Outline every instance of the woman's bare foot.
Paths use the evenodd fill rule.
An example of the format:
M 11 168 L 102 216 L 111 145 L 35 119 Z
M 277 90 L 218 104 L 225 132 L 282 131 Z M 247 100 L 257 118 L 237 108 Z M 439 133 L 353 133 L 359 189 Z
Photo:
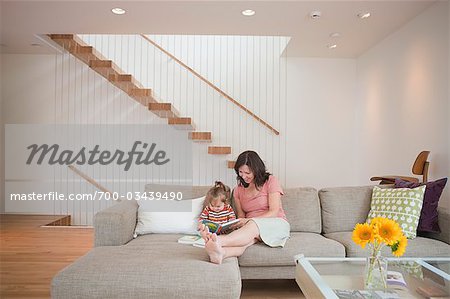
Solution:
M 205 247 L 206 251 L 209 256 L 211 262 L 217 264 L 221 264 L 223 260 L 225 254 L 225 250 L 222 247 L 217 238 L 217 235 L 214 233 L 213 235 L 212 233 L 208 241 L 206 241 Z
M 198 229 L 201 236 L 205 241 L 205 243 L 209 241 L 211 237 L 211 233 L 210 233 L 208 228 L 207 226 L 203 224 L 199 224 L 199 225 Z

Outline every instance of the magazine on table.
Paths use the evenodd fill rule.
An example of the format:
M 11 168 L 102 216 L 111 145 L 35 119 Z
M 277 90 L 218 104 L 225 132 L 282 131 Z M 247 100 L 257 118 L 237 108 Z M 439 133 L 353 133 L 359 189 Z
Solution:
M 341 299 L 396 299 L 401 298 L 395 291 L 391 290 L 334 290 L 335 294 Z
M 406 281 L 405 281 L 403 276 L 402 273 L 395 271 L 387 271 L 387 284 L 389 288 L 397 289 L 396 288 L 402 289 L 407 287 Z

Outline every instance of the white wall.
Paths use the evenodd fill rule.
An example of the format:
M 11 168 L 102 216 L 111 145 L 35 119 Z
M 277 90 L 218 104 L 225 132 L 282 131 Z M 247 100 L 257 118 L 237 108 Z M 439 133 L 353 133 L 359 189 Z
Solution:
M 3 116 L 4 112 L 3 103 L 3 80 L 2 82 L 3 74 L 2 68 L 3 62 L 3 56 L 1 53 L 0 58 L 0 213 L 3 213 L 5 211 L 5 207 L 4 194 L 5 196 L 4 187 L 4 170 L 5 172 L 4 163 L 4 127 Z
M 356 64 L 354 59 L 288 58 L 288 101 L 287 170 L 288 186 L 311 186 L 318 188 L 329 186 L 347 186 L 355 184 L 355 151 L 354 144 L 355 122 L 354 116 L 355 112 Z
M 449 176 L 449 132 L 449 30 L 448 21 L 449 15 L 448 2 L 440 1 L 381 42 L 357 59 L 357 77 L 358 87 L 357 104 L 358 110 L 356 127 L 358 128 L 356 152 L 356 178 L 358 183 L 367 184 L 370 176 L 388 174 L 411 175 L 411 166 L 417 154 L 422 150 L 431 150 L 430 180 Z M 449 188 L 447 185 L 441 204 L 450 207 Z

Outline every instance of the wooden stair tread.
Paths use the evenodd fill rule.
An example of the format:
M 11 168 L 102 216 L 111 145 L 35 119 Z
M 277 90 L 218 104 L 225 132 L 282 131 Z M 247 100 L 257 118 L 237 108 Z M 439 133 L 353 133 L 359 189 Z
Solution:
M 58 43 L 74 43 L 79 45 L 86 46 L 87 44 L 81 39 L 76 35 L 72 34 L 49 34 L 48 36 L 53 40 L 58 41 Z
M 129 94 L 130 91 L 134 89 L 138 89 L 142 88 L 142 87 L 138 81 L 130 74 L 110 74 L 107 79 L 113 84 L 124 91 L 125 93 Z
M 228 160 L 227 163 L 227 168 L 231 169 L 235 169 L 234 168 L 236 161 L 234 161 Z
M 128 90 L 128 95 L 143 105 L 147 106 L 147 108 L 150 103 L 157 103 L 157 102 L 153 96 L 153 93 L 151 89 L 143 88 L 132 88 Z
M 191 118 L 185 117 L 176 117 L 174 118 L 168 118 L 168 124 L 173 126 L 177 129 L 186 130 L 195 130 L 195 125 L 192 120 Z
M 86 44 L 79 39 L 79 38 L 72 34 L 49 34 L 48 36 L 54 41 L 62 47 L 71 53 L 78 47 L 81 46 L 85 46 Z
M 95 49 L 91 46 L 83 46 L 79 45 L 73 49 L 72 54 L 81 60 L 86 64 L 89 65 L 89 61 L 94 60 L 102 60 L 102 55 Z
M 149 103 L 147 108 L 155 114 L 163 118 L 177 118 L 179 115 L 179 113 L 171 103 Z
M 212 140 L 212 136 L 211 132 L 189 132 L 188 137 L 191 140 L 195 142 L 211 142 Z
M 110 60 L 90 60 L 89 63 L 89 67 L 104 77 L 107 78 L 111 75 L 119 74 L 120 72 L 120 68 Z
M 227 146 L 209 146 L 208 149 L 208 154 L 215 154 L 220 155 L 231 154 L 231 147 Z

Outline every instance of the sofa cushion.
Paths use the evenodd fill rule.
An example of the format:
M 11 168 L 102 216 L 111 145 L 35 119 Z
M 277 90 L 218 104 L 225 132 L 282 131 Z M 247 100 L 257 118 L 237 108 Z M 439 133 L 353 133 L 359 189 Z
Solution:
M 282 204 L 292 231 L 299 232 L 306 232 L 321 233 L 321 218 L 320 205 L 317 190 L 313 188 L 305 187 L 307 188 L 289 188 L 284 190 L 285 194 L 282 197 Z
M 200 197 L 200 198 L 188 200 L 172 200 L 168 201 L 162 200 L 143 200 L 139 201 L 138 216 L 135 231 L 135 235 L 142 235 L 152 233 L 179 233 L 195 235 L 197 233 L 198 219 L 203 207 L 205 196 Z
M 438 213 L 437 209 L 439 200 L 448 178 L 443 178 L 438 180 L 425 183 L 419 183 L 404 181 L 400 179 L 396 178 L 395 181 L 395 188 L 415 188 L 421 185 L 426 185 L 426 187 L 423 204 L 418 225 L 417 231 L 428 232 L 434 232 L 438 233 L 441 231 L 438 222 Z
M 420 237 L 416 237 L 416 238 L 412 240 L 408 240 L 408 243 L 404 257 L 421 257 L 444 256 L 448 257 L 450 250 L 450 245 L 440 241 L 432 239 Z M 347 257 L 364 257 L 368 256 L 369 252 L 368 248 L 363 249 L 352 241 L 352 232 L 336 232 L 334 233 L 325 234 L 325 237 L 329 238 L 333 240 L 337 241 L 345 246 Z M 382 255 L 386 257 L 391 257 L 393 256 L 389 247 L 385 246 L 382 250 Z
M 361 223 L 365 222 L 369 212 L 373 186 L 365 186 L 363 187 L 345 187 L 325 188 L 320 190 L 319 193 L 320 202 L 322 209 L 322 225 L 324 233 L 329 233 L 345 231 L 351 231 L 357 223 Z
M 241 281 L 237 258 L 227 258 L 221 266 L 209 262 L 208 257 L 203 249 L 183 244 L 179 244 L 175 242 L 152 242 L 150 247 L 131 246 L 97 247 L 57 274 L 52 280 L 52 298 L 197 298 L 200 292 L 206 298 L 239 298 L 241 289 Z M 206 280 L 211 281 L 220 281 L 221 287 L 227 292 L 217 292 L 217 288 L 200 288 L 201 282 Z M 128 244 L 133 245 L 134 240 Z
M 410 239 L 415 238 L 420 215 L 426 186 L 421 186 L 412 189 L 406 188 L 385 188 L 383 189 L 376 186 L 373 189 L 371 204 L 371 208 L 367 220 L 367 222 L 377 217 L 387 218 L 395 221 L 399 224 L 405 236 Z
M 333 257 L 345 257 L 345 249 L 343 245 L 335 241 L 326 238 L 319 234 L 314 233 L 292 232 L 291 237 L 283 248 L 272 248 L 261 243 L 256 244 L 248 247 L 242 256 L 238 258 L 240 266 L 295 266 L 294 256 L 298 254 L 303 254 L 309 257 L 318 257 L 322 256 Z

